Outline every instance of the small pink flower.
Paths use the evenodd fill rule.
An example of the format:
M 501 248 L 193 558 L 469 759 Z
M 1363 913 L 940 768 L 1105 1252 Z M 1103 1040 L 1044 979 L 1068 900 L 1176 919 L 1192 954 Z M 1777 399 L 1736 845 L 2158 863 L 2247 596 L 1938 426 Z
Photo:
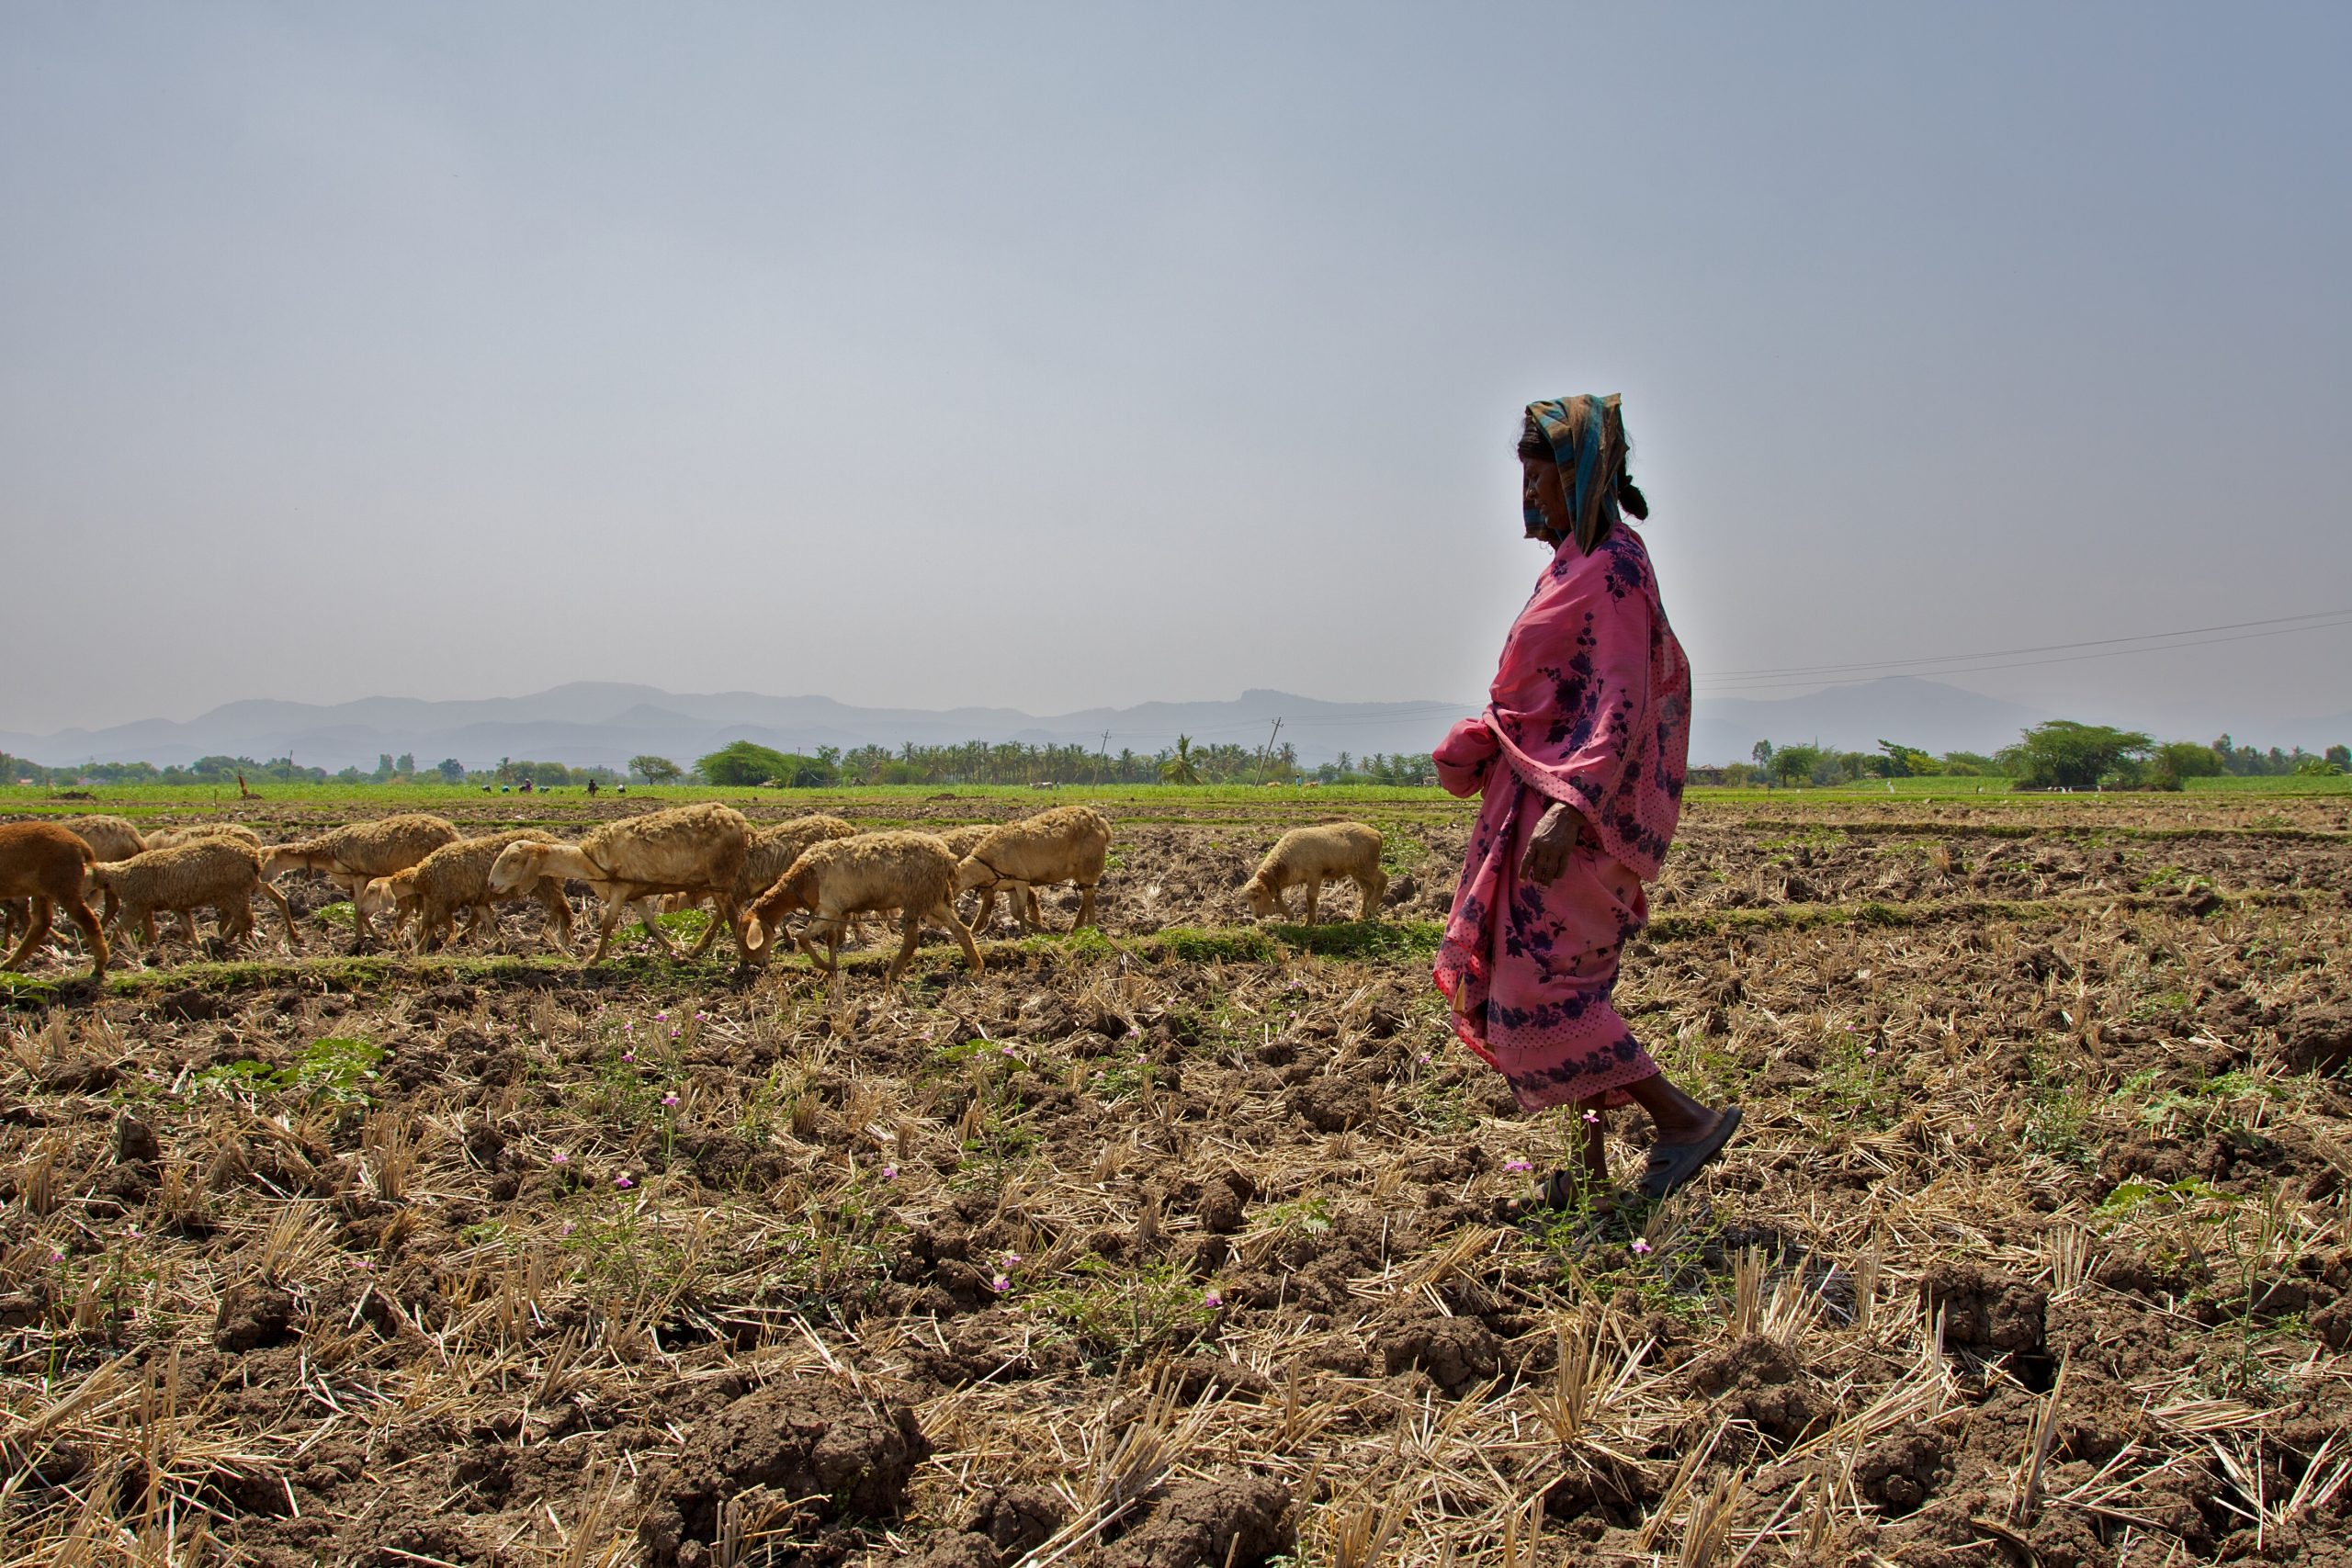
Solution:
M 625 1021 L 622 1026 L 624 1033 L 633 1032 L 634 1025 L 633 1021 Z
M 656 1011 L 653 1017 L 656 1021 L 667 1022 L 669 1016 L 666 1010 Z
M 1600 1122 L 1600 1118 L 1597 1110 L 1587 1109 L 1582 1111 L 1582 1118 L 1588 1124 L 1596 1124 Z
M 1008 1251 L 1002 1255 L 1003 1263 L 1008 1266 L 1017 1264 L 1023 1261 L 1021 1255 Z
M 1867 1057 L 1875 1056 L 1878 1049 L 1874 1046 L 1866 1046 L 1862 1054 Z
M 1645 1239 L 1635 1238 L 1632 1244 L 1632 1250 L 1638 1255 L 1645 1255 L 1651 1251 L 1650 1244 Z
M 698 1010 L 694 1015 L 695 1021 L 707 1021 L 709 1015 L 705 1011 Z
M 53 1247 L 51 1253 L 51 1261 L 62 1261 L 65 1256 L 64 1250 Z
M 628 1063 L 633 1063 L 637 1060 L 632 1051 L 623 1053 L 620 1059 Z
M 560 1234 L 567 1236 L 573 1233 L 575 1226 L 575 1223 L 567 1221 L 561 1228 Z
M 1428 1063 L 1430 1059 L 1430 1053 L 1425 1051 L 1419 1054 L 1417 1060 L 1421 1063 Z
M 1010 1289 L 1010 1280 L 1004 1273 L 999 1271 L 990 1281 L 990 1289 L 997 1293 L 1002 1293 Z
M 669 1037 L 674 1039 L 679 1038 L 681 1033 L 680 1028 L 673 1026 L 669 1031 Z
M 886 1164 L 881 1169 L 882 1178 L 887 1180 L 897 1180 L 899 1174 L 899 1168 L 894 1164 Z
M 1001 1051 L 1003 1055 L 1011 1056 L 1014 1055 L 1014 1047 L 1008 1043 L 1001 1046 Z
M 1522 1157 L 1514 1156 L 1505 1162 L 1505 1170 L 1512 1172 L 1524 1172 L 1532 1169 L 1532 1162 Z
M 568 1164 L 568 1155 L 560 1151 L 551 1156 L 551 1163 L 560 1166 Z
M 1222 1306 L 1222 1295 L 1216 1288 L 1211 1288 L 1204 1292 L 1203 1300 L 1205 1306 L 1212 1308 L 1216 1308 Z
M 634 1187 L 633 1178 L 625 1173 L 615 1178 L 614 1185 L 617 1188 L 625 1190 Z
M 662 1100 L 662 1104 L 667 1107 L 676 1107 L 680 1102 L 680 1098 L 676 1093 L 673 1092 L 664 1095 Z
M 354 1267 L 364 1269 L 371 1269 L 374 1266 L 372 1260 L 362 1258 L 352 1259 Z

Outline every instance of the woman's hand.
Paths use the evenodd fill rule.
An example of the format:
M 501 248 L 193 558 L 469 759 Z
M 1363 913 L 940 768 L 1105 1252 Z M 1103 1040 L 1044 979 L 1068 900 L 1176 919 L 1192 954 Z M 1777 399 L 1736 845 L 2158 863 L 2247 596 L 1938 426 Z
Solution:
M 1548 807 L 1525 849 L 1519 871 L 1522 882 L 1547 886 L 1563 874 L 1582 835 L 1585 821 L 1579 813 L 1564 803 L 1554 802 Z

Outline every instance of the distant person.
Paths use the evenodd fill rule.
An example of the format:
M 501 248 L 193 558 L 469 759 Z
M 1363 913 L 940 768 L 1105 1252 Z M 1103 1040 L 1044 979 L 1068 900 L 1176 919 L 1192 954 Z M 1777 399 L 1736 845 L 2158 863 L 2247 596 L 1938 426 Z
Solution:
M 622 796 L 626 796 L 628 793 L 628 785 L 625 782 L 616 784 L 616 795 Z
M 598 794 L 598 781 L 592 776 L 586 783 L 585 793 L 588 797 L 593 798 Z
M 1454 726 L 1434 755 L 1441 784 L 1455 796 L 1484 795 L 1434 971 L 1462 1042 L 1503 1074 L 1523 1111 L 1570 1105 L 1582 1119 L 1580 1168 L 1550 1172 L 1532 1198 L 1506 1208 L 1611 1206 L 1604 1136 L 1606 1110 L 1636 1102 L 1650 1115 L 1657 1134 L 1640 1191 L 1656 1201 L 1690 1179 L 1734 1135 L 1741 1111 L 1704 1107 L 1668 1081 L 1611 1003 L 1623 944 L 1647 921 L 1643 882 L 1657 878 L 1679 819 L 1691 710 L 1690 669 L 1660 603 L 1646 547 L 1620 513 L 1646 518 L 1646 502 L 1625 472 L 1626 445 L 1618 398 L 1584 396 L 1529 405 L 1519 444 L 1526 536 L 1544 542 L 1553 557 L 1507 637 L 1486 712 Z

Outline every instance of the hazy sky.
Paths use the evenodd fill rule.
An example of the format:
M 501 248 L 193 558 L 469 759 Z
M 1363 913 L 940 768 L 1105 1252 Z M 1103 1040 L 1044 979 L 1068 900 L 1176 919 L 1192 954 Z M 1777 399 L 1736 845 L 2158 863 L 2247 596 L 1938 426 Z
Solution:
M 1738 671 L 2007 649 L 2352 607 L 2352 8 L 2332 6 L 806 6 L 15 4 L 0 8 L 0 728 L 190 716 L 239 696 L 511 695 L 574 678 L 1039 711 L 1279 687 L 1335 699 L 1476 694 L 1542 560 L 1520 532 L 1512 435 L 1530 397 L 1623 390 L 1668 607 L 1708 690 Z M 1959 683 L 2079 716 L 2328 714 L 2352 706 L 2352 625 L 2159 654 L 1965 674 Z

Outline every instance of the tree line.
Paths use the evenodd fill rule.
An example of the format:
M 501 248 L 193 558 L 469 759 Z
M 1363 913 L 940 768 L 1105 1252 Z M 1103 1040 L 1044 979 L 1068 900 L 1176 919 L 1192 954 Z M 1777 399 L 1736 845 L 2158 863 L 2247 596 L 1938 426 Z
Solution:
M 2212 742 L 2180 740 L 2159 743 L 2148 733 L 2058 719 L 2024 730 L 2018 743 L 1988 756 L 1957 750 L 1941 755 L 1883 739 L 1874 752 L 1849 751 L 1801 743 L 1756 742 L 1749 762 L 1691 771 L 1691 782 L 1763 787 L 1832 787 L 1872 779 L 1917 776 L 1998 777 L 2023 790 L 2180 790 L 2191 777 L 2332 775 L 2352 771 L 2352 749 L 2338 743 L 2319 753 L 2235 745 L 2226 732 Z
M 1340 754 L 1311 769 L 1301 766 L 1293 745 L 1202 744 L 1182 736 L 1157 751 L 977 740 L 937 746 L 816 748 L 812 753 L 786 752 L 741 739 L 686 764 L 650 754 L 630 758 L 626 770 L 503 758 L 495 766 L 470 769 L 452 757 L 421 769 L 413 754 L 380 754 L 375 770 L 306 768 L 289 759 L 209 756 L 185 766 L 115 761 L 48 768 L 0 751 L 0 782 L 46 786 L 149 784 L 232 786 L 238 782 L 373 784 L 420 783 L 541 790 L 628 782 L 788 788 L 904 784 L 1356 784 L 1408 786 L 1435 784 L 1435 765 L 1428 753 Z M 2179 789 L 2191 777 L 2322 775 L 2352 771 L 2352 749 L 2338 743 L 2320 752 L 2236 745 L 2227 733 L 2210 742 L 2156 742 L 2149 734 L 2061 720 L 2025 730 L 2018 743 L 1990 755 L 1957 750 L 1940 754 L 1886 739 L 1869 753 L 1799 743 L 1756 742 L 1749 761 L 1690 770 L 1691 784 L 1771 788 L 1831 787 L 1881 778 L 1928 776 L 2001 778 L 2020 789 Z

